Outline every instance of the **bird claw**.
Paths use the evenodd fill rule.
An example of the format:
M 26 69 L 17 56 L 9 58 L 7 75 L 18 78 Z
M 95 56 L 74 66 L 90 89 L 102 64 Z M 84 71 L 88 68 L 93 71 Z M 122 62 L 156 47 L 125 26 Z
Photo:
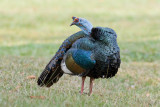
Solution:
M 82 95 L 88 95 L 86 94 L 90 95 L 89 94 L 85 92 L 81 93 L 81 91 L 78 92 Z

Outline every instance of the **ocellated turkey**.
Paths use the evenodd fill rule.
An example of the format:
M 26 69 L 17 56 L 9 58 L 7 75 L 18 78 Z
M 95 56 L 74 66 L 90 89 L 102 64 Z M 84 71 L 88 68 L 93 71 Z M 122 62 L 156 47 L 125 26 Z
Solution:
M 54 56 L 47 65 L 44 70 L 39 77 L 37 82 L 39 86 L 44 86 L 49 87 L 58 81 L 61 76 L 65 73 L 65 74 L 81 76 L 82 78 L 81 94 L 83 94 L 84 87 L 84 83 L 86 76 L 90 77 L 89 96 L 92 92 L 93 82 L 94 79 L 103 78 L 109 78 L 113 77 L 117 73 L 120 66 L 121 61 L 120 56 L 120 51 L 119 47 L 117 43 L 117 36 L 114 30 L 110 28 L 104 27 L 93 27 L 91 23 L 85 19 L 84 18 L 72 17 L 73 21 L 72 25 L 70 26 L 75 25 L 79 27 L 82 31 L 80 31 L 72 35 L 65 40 L 62 44 L 59 49 Z

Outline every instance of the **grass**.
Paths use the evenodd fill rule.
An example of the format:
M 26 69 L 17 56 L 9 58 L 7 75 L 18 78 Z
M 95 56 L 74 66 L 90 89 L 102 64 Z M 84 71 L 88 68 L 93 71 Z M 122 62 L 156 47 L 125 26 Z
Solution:
M 160 63 L 160 19 L 160 0 L 136 0 L 132 1 L 126 0 L 113 1 L 109 0 L 92 0 L 92 2 L 88 0 L 83 1 L 79 0 L 36 0 L 16 0 L 12 1 L 6 0 L 1 0 L 0 7 L 0 107 L 26 107 L 31 106 L 35 107 L 46 106 L 63 106 L 70 107 L 75 106 L 79 107 L 86 106 L 110 106 L 121 106 L 119 107 L 128 106 L 146 106 L 144 107 L 152 106 L 156 107 L 160 106 Z M 46 65 L 57 50 L 64 39 L 80 30 L 76 27 L 69 27 L 72 16 L 84 17 L 92 22 L 94 26 L 105 26 L 113 28 L 118 33 L 118 42 L 121 49 L 121 54 L 122 62 L 121 67 L 117 75 L 113 78 L 107 80 L 105 79 L 97 79 L 95 82 L 92 96 L 84 95 L 81 96 L 79 93 L 81 81 L 80 77 L 76 77 L 65 75 L 60 79 L 58 83 L 49 88 L 39 88 L 36 83 L 38 77 Z M 89 80 L 86 80 L 85 92 L 88 92 L 88 88 Z M 37 79 L 28 79 L 26 78 L 31 75 L 35 75 Z

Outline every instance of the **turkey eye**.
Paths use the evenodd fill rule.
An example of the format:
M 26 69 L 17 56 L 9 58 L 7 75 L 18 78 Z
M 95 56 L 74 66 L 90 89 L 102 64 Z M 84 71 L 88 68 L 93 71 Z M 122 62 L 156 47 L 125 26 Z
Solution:
M 80 19 L 76 18 L 75 17 L 74 22 L 78 22 L 79 20 Z

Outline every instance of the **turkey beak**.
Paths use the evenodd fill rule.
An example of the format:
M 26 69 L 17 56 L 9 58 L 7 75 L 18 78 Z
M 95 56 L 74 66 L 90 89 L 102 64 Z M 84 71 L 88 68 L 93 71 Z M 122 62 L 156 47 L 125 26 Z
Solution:
M 73 23 L 70 24 L 70 26 L 75 25 L 74 21 Z

